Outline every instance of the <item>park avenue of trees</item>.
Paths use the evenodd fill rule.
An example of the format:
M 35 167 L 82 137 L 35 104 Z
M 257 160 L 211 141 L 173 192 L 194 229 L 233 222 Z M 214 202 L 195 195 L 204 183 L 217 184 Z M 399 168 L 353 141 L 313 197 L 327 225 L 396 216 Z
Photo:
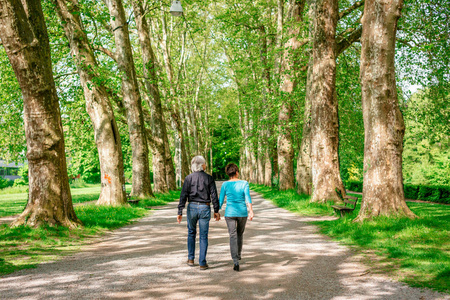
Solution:
M 222 179 L 224 166 L 231 161 L 240 164 L 242 178 L 252 183 L 277 186 L 280 190 L 295 189 L 300 193 L 310 195 L 313 202 L 340 201 L 337 192 L 344 194 L 347 180 L 363 180 L 362 206 L 356 222 L 380 216 L 416 217 L 405 204 L 404 182 L 431 184 L 450 184 L 449 72 L 450 42 L 450 2 L 434 0 L 347 0 L 183 1 L 184 16 L 171 16 L 168 1 L 124 0 L 0 0 L 1 77 L 0 104 L 2 108 L 0 124 L 1 155 L 11 160 L 27 159 L 29 167 L 29 199 L 26 208 L 13 224 L 80 226 L 72 205 L 69 181 L 80 174 L 84 181 L 101 181 L 102 190 L 97 205 L 127 205 L 125 183 L 132 183 L 131 196 L 144 198 L 176 189 L 189 173 L 190 157 L 201 154 L 208 160 L 208 172 Z M 419 159 L 417 144 L 427 149 L 427 161 Z M 414 95 L 411 87 L 421 86 Z M 425 163 L 427 170 L 419 170 Z

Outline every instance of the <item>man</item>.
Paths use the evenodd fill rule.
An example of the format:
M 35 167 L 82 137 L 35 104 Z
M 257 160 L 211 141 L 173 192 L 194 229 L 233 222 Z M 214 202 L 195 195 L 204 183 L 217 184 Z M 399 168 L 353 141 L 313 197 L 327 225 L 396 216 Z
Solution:
M 187 208 L 188 246 L 188 257 L 187 264 L 194 267 L 195 249 L 195 242 L 197 230 L 197 222 L 199 223 L 200 237 L 200 249 L 199 260 L 200 270 L 204 270 L 208 269 L 208 265 L 206 261 L 206 257 L 208 244 L 208 238 L 209 224 L 211 217 L 211 213 L 210 204 L 213 203 L 214 211 L 214 217 L 216 221 L 220 221 L 219 206 L 219 202 L 215 182 L 212 176 L 204 172 L 206 168 L 206 160 L 201 156 L 195 156 L 191 162 L 191 169 L 193 172 L 185 178 L 179 201 L 177 221 L 181 224 L 182 216 L 182 212 L 185 206 L 187 200 L 190 200 Z

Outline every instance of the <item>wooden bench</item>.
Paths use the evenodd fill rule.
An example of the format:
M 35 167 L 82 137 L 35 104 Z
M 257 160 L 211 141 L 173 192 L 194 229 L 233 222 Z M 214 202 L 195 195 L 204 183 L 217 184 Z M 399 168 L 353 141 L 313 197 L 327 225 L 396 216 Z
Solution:
M 136 205 L 138 204 L 140 200 L 138 199 L 131 199 L 131 197 L 130 193 L 126 193 L 127 202 L 131 204 L 135 204 Z
M 336 188 L 336 190 L 335 188 L 337 194 L 344 204 L 345 205 L 333 205 L 332 207 L 337 214 L 339 212 L 341 217 L 342 217 L 346 214 L 352 212 L 356 207 L 356 206 L 358 199 L 357 197 L 349 196 L 342 196 L 342 194 L 340 190 Z

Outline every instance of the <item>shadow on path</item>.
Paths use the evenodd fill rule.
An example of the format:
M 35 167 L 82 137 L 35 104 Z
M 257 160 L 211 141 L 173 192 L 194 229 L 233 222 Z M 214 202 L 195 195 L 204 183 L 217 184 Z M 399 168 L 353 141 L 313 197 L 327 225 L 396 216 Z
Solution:
M 186 265 L 187 253 L 186 247 L 187 231 L 185 217 L 181 225 L 176 224 L 177 203 L 170 203 L 136 223 L 115 231 L 100 242 L 89 246 L 82 252 L 59 261 L 39 265 L 36 269 L 20 271 L 0 278 L 0 294 L 2 299 L 229 299 L 418 299 L 450 299 L 447 295 L 409 287 L 391 280 L 367 274 L 366 267 L 359 263 L 349 249 L 319 234 L 314 226 L 306 222 L 307 218 L 300 217 L 273 205 L 258 194 L 251 192 L 254 205 L 255 219 L 247 224 L 241 268 L 242 272 L 234 272 L 229 252 L 228 235 L 224 219 L 218 222 L 211 220 L 209 246 L 207 259 L 210 269 L 203 271 Z

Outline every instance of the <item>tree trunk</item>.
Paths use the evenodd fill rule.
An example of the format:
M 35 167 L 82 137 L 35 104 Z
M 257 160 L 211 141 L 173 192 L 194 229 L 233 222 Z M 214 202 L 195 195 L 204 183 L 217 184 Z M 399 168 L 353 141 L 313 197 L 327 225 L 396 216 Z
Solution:
M 28 202 L 25 209 L 10 226 L 28 225 L 34 227 L 45 224 L 54 225 L 60 225 L 72 228 L 81 224 L 74 212 L 68 179 L 62 126 L 58 98 L 52 72 L 52 65 L 48 35 L 40 1 L 24 1 L 24 6 L 20 0 L 0 0 L 0 37 L 22 91 L 24 107 L 23 113 L 27 146 L 27 156 L 29 167 L 29 191 Z
M 144 198 L 153 196 L 151 185 L 148 154 L 148 146 L 145 132 L 145 128 L 142 107 L 142 101 L 139 90 L 136 74 L 131 45 L 129 37 L 128 24 L 125 14 L 123 4 L 121 0 L 105 0 L 110 13 L 110 23 L 113 30 L 115 41 L 117 62 L 122 75 L 122 89 L 124 104 L 127 114 L 128 129 L 132 151 L 132 168 L 133 172 L 132 179 L 132 190 L 131 194 L 140 198 Z
M 279 115 L 279 125 L 278 150 L 279 182 L 279 189 L 282 190 L 292 189 L 295 187 L 294 182 L 294 176 L 293 163 L 294 151 L 292 143 L 291 133 L 289 128 L 289 124 L 291 116 L 292 110 L 292 106 L 288 103 L 283 103 Z
M 168 186 L 166 177 L 165 162 L 165 150 L 164 139 L 167 139 L 167 135 L 164 135 L 164 121 L 163 112 L 155 65 L 156 61 L 149 34 L 149 28 L 142 5 L 142 0 L 133 0 L 132 2 L 142 53 L 142 58 L 144 66 L 144 70 L 145 84 L 152 97 L 152 103 L 149 103 L 152 113 L 152 130 L 154 143 L 153 160 L 153 169 L 154 191 L 160 193 L 164 193 L 168 192 Z
M 264 159 L 265 159 L 264 164 L 264 171 L 265 169 L 264 176 L 264 180 L 263 184 L 267 186 L 271 186 L 272 180 L 272 163 L 270 157 L 270 152 L 268 147 L 265 148 Z
M 257 183 L 260 184 L 264 184 L 265 168 L 265 152 L 263 146 L 263 141 L 264 132 L 260 132 L 260 136 L 258 137 L 257 160 Z
M 258 182 L 258 172 L 257 157 L 255 153 L 255 147 L 252 142 L 249 150 L 250 156 L 250 160 L 249 158 L 250 164 L 250 181 L 253 183 L 257 184 Z
M 361 40 L 362 45 L 361 58 L 361 66 L 362 100 L 365 134 L 363 198 L 360 212 L 356 220 L 361 221 L 365 219 L 382 215 L 389 216 L 406 216 L 412 218 L 416 217 L 407 206 L 404 199 L 402 168 L 403 139 L 405 128 L 402 114 L 398 105 L 394 58 L 397 24 L 400 16 L 403 0 L 375 0 L 366 1 L 362 23 L 363 29 Z
M 165 154 L 165 161 L 166 179 L 169 190 L 175 190 L 177 189 L 176 182 L 176 177 L 173 159 L 170 149 L 170 147 L 168 138 L 166 138 L 165 140 L 164 138 Z M 163 134 L 167 137 L 168 137 L 166 124 L 164 124 L 163 129 Z
M 293 189 L 295 187 L 293 163 L 294 153 L 290 125 L 292 110 L 291 99 L 291 95 L 297 84 L 296 76 L 291 73 L 295 70 L 294 63 L 298 54 L 298 50 L 302 44 L 297 38 L 300 32 L 298 24 L 294 24 L 294 26 L 289 32 L 291 38 L 286 42 L 281 64 L 281 89 L 282 105 L 280 110 L 278 119 L 279 127 L 279 135 L 277 143 L 278 154 L 279 184 L 279 190 Z M 297 23 L 302 22 L 302 15 L 305 4 L 305 0 L 291 1 L 288 18 Z
M 81 22 L 79 6 L 77 0 L 54 0 L 57 12 L 60 18 L 70 45 L 71 53 L 74 59 L 83 89 L 86 102 L 86 108 L 93 124 L 95 139 L 99 155 L 102 187 L 100 197 L 96 204 L 111 205 L 117 205 L 126 204 L 124 169 L 120 138 L 113 111 L 105 86 L 102 84 L 103 80 L 99 80 L 98 65 L 92 49 L 90 45 Z
M 311 195 L 312 191 L 312 183 L 311 160 L 311 102 L 312 70 L 312 59 L 310 59 L 308 64 L 307 79 L 305 101 L 304 122 L 303 124 L 302 137 L 297 164 L 297 193 L 302 194 Z
M 336 45 L 335 41 L 336 27 L 338 16 L 338 5 L 337 0 L 318 0 L 315 4 L 313 43 L 313 64 L 311 98 L 311 159 L 313 190 L 312 202 L 324 202 L 328 200 L 340 201 L 335 189 L 339 189 L 345 196 L 345 192 L 340 175 L 338 151 L 339 139 L 338 107 L 335 88 L 336 70 Z

